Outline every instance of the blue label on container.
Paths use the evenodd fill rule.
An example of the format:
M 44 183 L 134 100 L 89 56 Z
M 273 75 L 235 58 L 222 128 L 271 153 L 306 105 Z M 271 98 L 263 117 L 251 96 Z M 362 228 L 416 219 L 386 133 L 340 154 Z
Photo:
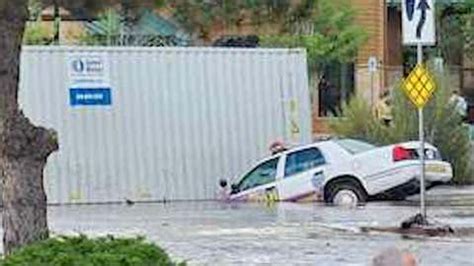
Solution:
M 112 104 L 112 97 L 110 88 L 70 88 L 70 106 L 108 106 Z

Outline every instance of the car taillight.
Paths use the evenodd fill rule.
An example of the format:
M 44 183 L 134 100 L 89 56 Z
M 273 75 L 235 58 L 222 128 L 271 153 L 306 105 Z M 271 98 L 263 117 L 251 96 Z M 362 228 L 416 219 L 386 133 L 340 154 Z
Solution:
M 401 161 L 406 160 L 415 159 L 412 152 L 408 149 L 406 149 L 400 146 L 395 146 L 392 151 L 393 161 Z

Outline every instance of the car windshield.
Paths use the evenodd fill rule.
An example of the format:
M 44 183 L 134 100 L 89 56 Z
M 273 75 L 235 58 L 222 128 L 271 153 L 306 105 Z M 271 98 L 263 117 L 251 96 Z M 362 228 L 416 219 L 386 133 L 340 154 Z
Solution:
M 357 140 L 351 139 L 343 139 L 339 140 L 334 141 L 340 146 L 347 151 L 352 154 L 356 154 L 368 151 L 373 149 L 377 147 L 376 146 L 369 143 Z

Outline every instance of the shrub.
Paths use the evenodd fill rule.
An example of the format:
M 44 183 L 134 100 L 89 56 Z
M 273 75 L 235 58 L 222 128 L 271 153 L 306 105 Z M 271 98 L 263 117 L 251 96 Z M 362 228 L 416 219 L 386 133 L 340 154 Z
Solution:
M 330 126 L 337 136 L 355 138 L 381 145 L 412 140 L 418 140 L 418 119 L 417 110 L 404 94 L 398 84 L 392 94 L 392 112 L 393 118 L 392 125 L 387 127 L 375 118 L 367 101 L 356 97 L 342 107 L 343 119 L 332 122 Z M 474 182 L 470 165 L 470 147 L 469 132 L 466 126 L 461 123 L 461 117 L 455 112 L 454 107 L 449 103 L 450 91 L 448 79 L 441 75 L 436 76 L 437 90 L 432 99 L 426 106 L 424 112 L 424 128 L 426 141 L 438 147 L 443 158 L 451 163 L 454 169 L 454 182 L 460 184 L 470 183 Z
M 52 36 L 49 32 L 39 21 L 34 21 L 36 22 L 29 23 L 26 28 L 24 34 L 23 39 L 23 43 L 27 45 L 48 45 L 52 43 Z
M 0 265 L 5 266 L 40 266 L 44 265 L 53 266 L 72 266 L 93 265 L 130 266 L 134 265 L 139 266 L 176 265 L 162 249 L 155 245 L 150 243 L 146 243 L 143 238 L 116 238 L 112 236 L 90 239 L 85 236 L 74 237 L 60 236 L 33 244 L 20 249 L 5 259 L 0 261 Z

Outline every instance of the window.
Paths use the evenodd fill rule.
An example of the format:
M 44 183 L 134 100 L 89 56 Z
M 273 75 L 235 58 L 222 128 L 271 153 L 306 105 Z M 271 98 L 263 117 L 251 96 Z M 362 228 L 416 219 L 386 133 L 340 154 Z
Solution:
M 274 158 L 259 165 L 255 168 L 242 179 L 238 185 L 237 191 L 233 193 L 244 191 L 252 188 L 270 183 L 275 181 L 277 171 L 277 167 L 279 158 Z
M 336 140 L 335 142 L 344 149 L 350 153 L 353 154 L 361 153 L 367 151 L 368 151 L 373 149 L 377 147 L 373 145 L 365 142 L 351 139 L 344 139 L 340 140 Z
M 325 160 L 322 154 L 318 148 L 314 148 L 307 149 L 292 153 L 288 155 L 285 168 L 285 177 L 300 173 L 308 170 L 315 167 L 325 164 Z
M 318 112 L 320 117 L 329 117 L 340 116 L 343 103 L 347 102 L 350 97 L 354 92 L 355 83 L 354 74 L 354 64 L 330 63 L 323 72 L 324 74 L 318 85 L 319 100 L 318 104 L 319 108 Z

